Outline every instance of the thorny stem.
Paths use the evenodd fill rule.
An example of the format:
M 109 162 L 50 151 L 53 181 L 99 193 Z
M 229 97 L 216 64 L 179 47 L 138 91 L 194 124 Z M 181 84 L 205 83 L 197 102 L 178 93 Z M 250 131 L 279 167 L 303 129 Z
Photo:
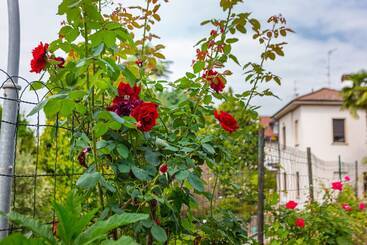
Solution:
M 254 84 L 250 91 L 249 99 L 248 99 L 244 108 L 245 111 L 249 105 L 250 102 L 252 98 L 258 83 L 260 79 L 260 75 L 258 73 L 257 75 Z M 268 41 L 265 47 L 264 53 L 266 53 L 270 45 L 271 39 L 273 38 L 269 37 L 271 38 L 268 38 Z M 262 68 L 264 64 L 265 60 L 265 56 L 263 54 L 263 58 L 262 56 L 260 66 Z M 272 31 L 273 32 L 275 28 L 275 24 L 273 24 Z M 263 79 L 262 77 L 261 82 Z
M 92 144 L 92 148 L 94 161 L 96 165 L 96 169 L 98 172 L 100 168 L 97 157 L 96 140 L 95 134 L 93 128 L 93 124 L 91 128 Z M 87 18 L 85 11 L 83 11 L 84 23 L 84 37 L 85 53 L 85 57 L 87 58 L 89 54 L 88 49 L 88 41 L 89 43 L 88 37 L 88 33 Z M 94 124 L 93 117 L 94 110 L 95 104 L 94 87 L 92 87 L 91 90 L 91 99 L 89 103 L 90 110 L 91 123 Z M 99 183 L 98 182 L 97 186 L 99 194 L 100 204 L 102 208 L 104 208 L 104 204 L 103 193 L 102 189 Z M 86 70 L 86 80 L 87 88 L 90 89 L 91 85 L 90 86 L 89 66 L 88 66 Z
M 148 14 L 148 12 L 150 4 L 150 0 L 147 0 L 147 2 L 144 15 L 145 15 L 144 17 L 144 21 L 143 38 L 142 43 L 141 58 L 143 58 L 145 46 L 146 35 L 147 31 Z
M 224 42 L 225 37 L 229 22 L 233 7 L 230 7 L 228 10 L 228 12 L 225 25 L 223 31 L 221 35 L 221 42 Z M 202 95 L 203 89 L 201 89 L 201 91 L 199 93 L 199 97 L 195 104 L 193 111 L 193 114 L 195 114 L 199 103 L 201 102 L 203 96 Z M 216 60 L 219 52 L 219 49 L 217 49 L 213 59 Z

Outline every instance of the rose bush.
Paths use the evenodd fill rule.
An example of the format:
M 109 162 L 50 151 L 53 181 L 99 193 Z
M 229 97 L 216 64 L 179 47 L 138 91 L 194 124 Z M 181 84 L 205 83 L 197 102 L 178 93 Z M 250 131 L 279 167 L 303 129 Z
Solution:
M 284 55 L 284 38 L 291 30 L 285 26 L 286 22 L 282 16 L 271 16 L 267 23 L 270 27 L 264 27 L 249 13 L 236 13 L 233 7 L 243 1 L 219 0 L 220 6 L 226 13 L 227 18 L 207 20 L 202 23 L 210 28 L 210 33 L 196 44 L 197 52 L 190 71 L 176 81 L 158 80 L 159 65 L 165 57 L 161 52 L 165 45 L 153 43 L 158 38 L 152 31 L 153 23 L 160 21 L 159 10 L 161 3 L 157 0 L 145 0 L 145 7 L 117 5 L 112 14 L 105 13 L 103 6 L 108 1 L 86 0 L 63 0 L 59 6 L 58 14 L 65 16 L 58 39 L 35 49 L 31 68 L 33 72 L 47 74 L 47 81 L 44 85 L 51 89 L 53 94 L 49 96 L 31 111 L 30 116 L 43 109 L 48 119 L 64 125 L 74 126 L 71 153 L 85 170 L 76 183 L 80 195 L 84 197 L 86 210 L 96 206 L 101 209 L 100 220 L 125 212 L 149 214 L 149 218 L 123 230 L 123 234 L 129 235 L 140 243 L 166 242 L 179 240 L 208 243 L 228 242 L 234 244 L 247 241 L 243 224 L 231 215 L 211 209 L 207 224 L 202 226 L 192 211 L 197 207 L 196 196 L 202 196 L 212 202 L 216 186 L 208 192 L 203 177 L 203 167 L 207 166 L 218 178 L 222 164 L 230 159 L 231 151 L 223 142 L 229 142 L 241 129 L 257 123 L 255 119 L 240 122 L 228 112 L 216 109 L 214 100 L 223 101 L 231 100 L 239 103 L 239 115 L 243 112 L 255 115 L 256 106 L 249 104 L 254 96 L 272 96 L 271 90 L 258 86 L 263 83 L 272 81 L 279 84 L 281 79 L 264 68 L 265 62 Z M 253 39 L 263 47 L 259 63 L 250 62 L 243 65 L 232 51 L 232 46 L 239 42 L 239 37 L 251 31 Z M 229 61 L 240 66 L 245 74 L 243 81 L 250 84 L 250 89 L 234 94 L 223 94 L 228 79 L 233 72 L 225 67 Z M 184 95 L 177 103 L 165 103 L 161 96 L 167 89 Z M 205 133 L 215 118 L 219 123 L 213 129 L 216 133 Z M 116 227 L 112 234 L 117 239 L 122 230 Z M 216 230 L 223 228 L 229 231 L 212 236 Z M 233 225 L 226 224 L 224 220 L 232 220 Z M 35 89 L 42 88 L 40 81 Z M 55 53 L 63 53 L 64 59 Z M 142 38 L 136 38 L 141 32 Z

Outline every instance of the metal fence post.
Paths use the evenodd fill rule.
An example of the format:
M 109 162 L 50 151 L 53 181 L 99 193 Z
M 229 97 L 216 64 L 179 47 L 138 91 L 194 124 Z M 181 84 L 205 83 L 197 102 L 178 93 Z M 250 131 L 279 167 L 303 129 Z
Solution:
M 358 171 L 358 161 L 355 161 L 355 189 L 356 197 L 358 197 L 358 174 L 359 176 Z
M 309 188 L 309 193 L 311 202 L 315 201 L 314 200 L 314 196 L 313 179 L 312 165 L 311 152 L 311 148 L 309 147 L 307 147 L 307 158 L 308 170 Z
M 18 91 L 20 88 L 17 82 L 17 78 L 19 70 L 20 31 L 19 8 L 18 0 L 7 0 L 8 12 L 9 35 L 8 48 L 8 63 L 7 72 L 10 77 L 3 86 L 5 99 L 3 106 L 0 139 L 0 211 L 7 213 L 9 212 L 10 204 L 11 190 L 14 161 L 17 116 L 18 110 Z M 0 239 L 8 235 L 8 220 L 2 216 L 0 219 Z
M 258 153 L 258 199 L 257 220 L 257 232 L 258 244 L 263 245 L 264 243 L 264 176 L 265 172 L 264 165 L 264 149 L 265 145 L 264 140 L 264 130 L 262 127 L 259 132 Z

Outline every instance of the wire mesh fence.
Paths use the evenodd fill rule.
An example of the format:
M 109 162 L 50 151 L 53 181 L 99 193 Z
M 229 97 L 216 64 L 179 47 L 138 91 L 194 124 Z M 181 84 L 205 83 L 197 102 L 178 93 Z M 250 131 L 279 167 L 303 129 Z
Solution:
M 75 160 L 70 158 L 70 154 L 68 150 L 70 147 L 70 139 L 72 138 L 74 125 L 68 125 L 57 118 L 55 121 L 46 121 L 42 113 L 39 112 L 32 116 L 27 117 L 25 112 L 42 102 L 47 96 L 52 95 L 53 88 L 48 88 L 44 83 L 41 90 L 37 90 L 39 81 L 35 82 L 30 82 L 22 77 L 11 77 L 5 71 L 0 69 L 0 88 L 1 92 L 0 101 L 1 106 L 10 101 L 17 104 L 16 121 L 12 122 L 1 118 L 1 127 L 5 127 L 12 124 L 15 128 L 13 137 L 17 143 L 13 153 L 14 157 L 14 163 L 8 162 L 2 164 L 11 168 L 10 174 L 5 171 L 0 171 L 0 178 L 11 183 L 11 198 L 10 205 L 12 210 L 35 217 L 45 223 L 51 224 L 55 222 L 55 214 L 52 208 L 52 204 L 57 198 L 61 198 L 75 183 L 78 176 L 82 174 L 82 170 Z M 4 87 L 12 84 L 16 88 L 18 82 L 21 88 L 17 93 L 16 99 L 9 98 L 5 92 L 3 96 Z M 0 231 L 11 231 L 20 229 L 16 227 L 0 227 Z M 0 111 L 0 118 L 2 114 Z
M 309 159 L 306 151 L 303 151 L 292 147 L 279 145 L 278 143 L 267 143 L 265 147 L 265 166 L 272 169 L 277 172 L 277 187 L 280 197 L 280 202 L 283 203 L 289 200 L 297 200 L 302 205 L 310 199 L 313 191 L 314 201 L 321 201 L 324 193 L 324 189 L 329 187 L 333 181 L 340 180 L 346 175 L 355 176 L 355 163 L 343 162 L 342 160 L 330 161 L 323 161 L 313 154 L 311 148 Z M 355 185 L 354 180 L 350 183 Z M 334 158 L 338 159 L 338 155 Z

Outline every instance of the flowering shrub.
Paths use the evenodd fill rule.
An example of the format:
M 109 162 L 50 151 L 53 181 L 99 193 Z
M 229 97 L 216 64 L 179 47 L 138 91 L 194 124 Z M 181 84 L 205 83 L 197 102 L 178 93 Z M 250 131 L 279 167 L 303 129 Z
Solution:
M 272 221 L 267 228 L 267 235 L 271 240 L 270 244 L 282 244 L 280 243 L 294 244 L 362 244 L 366 241 L 367 213 L 364 207 L 364 203 L 357 199 L 351 186 L 348 182 L 351 178 L 345 178 L 345 183 L 338 181 L 332 183 L 331 189 L 325 189 L 325 195 L 322 203 L 313 202 L 307 203 L 303 209 L 295 210 L 296 204 L 292 199 L 283 207 L 275 208 L 270 211 Z
M 59 40 L 37 47 L 32 64 L 32 72 L 47 72 L 49 76 L 46 84 L 55 93 L 31 110 L 31 115 L 43 109 L 49 120 L 59 119 L 64 125 L 73 124 L 75 129 L 72 139 L 72 154 L 86 170 L 76 183 L 79 192 L 89 201 L 88 206 L 100 206 L 102 219 L 122 212 L 145 213 L 149 215 L 149 219 L 138 222 L 126 232 L 139 242 L 153 245 L 153 241 L 164 242 L 180 239 L 184 236 L 193 242 L 210 237 L 212 230 L 221 227 L 215 220 L 232 216 L 211 214 L 208 225 L 200 226 L 192 212 L 197 205 L 194 194 L 205 197 L 211 201 L 216 187 L 209 193 L 205 187 L 205 182 L 202 178 L 203 166 L 207 166 L 218 176 L 218 167 L 229 158 L 230 153 L 223 144 L 236 134 L 240 128 L 255 121 L 239 124 L 233 114 L 215 109 L 214 98 L 220 101 L 233 100 L 240 104 L 240 112 L 255 113 L 255 108 L 249 103 L 255 95 L 266 96 L 273 95 L 269 89 L 259 90 L 259 83 L 274 81 L 279 84 L 281 78 L 264 69 L 264 63 L 284 54 L 283 47 L 287 43 L 275 40 L 284 38 L 291 30 L 285 26 L 286 22 L 282 16 L 274 16 L 268 19 L 269 28 L 262 28 L 260 22 L 247 13 L 234 13 L 234 6 L 243 1 L 220 0 L 220 6 L 227 15 L 226 19 L 213 19 L 202 22 L 211 28 L 209 35 L 198 42 L 196 57 L 192 65 L 192 70 L 176 81 L 171 82 L 156 79 L 161 74 L 158 67 L 164 58 L 162 44 L 153 45 L 156 35 L 151 32 L 153 24 L 161 19 L 158 12 L 161 5 L 158 0 L 146 0 L 146 6 L 125 7 L 120 5 L 110 14 L 101 14 L 103 5 L 99 0 L 62 0 L 57 13 L 66 17 L 59 32 Z M 238 37 L 252 29 L 253 39 L 264 47 L 259 64 L 250 62 L 242 66 L 239 60 L 232 52 L 232 46 L 239 41 Z M 241 66 L 246 76 L 242 79 L 251 85 L 250 89 L 234 95 L 223 95 L 227 79 L 233 73 L 225 67 L 229 61 Z M 228 231 L 216 240 L 211 238 L 210 242 L 226 241 L 236 244 L 245 241 L 243 225 L 239 222 L 232 226 L 225 226 Z M 182 100 L 176 103 L 166 103 L 160 96 L 169 89 L 176 94 L 183 94 Z M 215 134 L 204 133 L 215 118 L 224 130 L 215 125 Z M 65 53 L 65 60 L 55 56 L 56 51 Z M 138 40 L 136 29 L 142 29 L 143 36 Z

